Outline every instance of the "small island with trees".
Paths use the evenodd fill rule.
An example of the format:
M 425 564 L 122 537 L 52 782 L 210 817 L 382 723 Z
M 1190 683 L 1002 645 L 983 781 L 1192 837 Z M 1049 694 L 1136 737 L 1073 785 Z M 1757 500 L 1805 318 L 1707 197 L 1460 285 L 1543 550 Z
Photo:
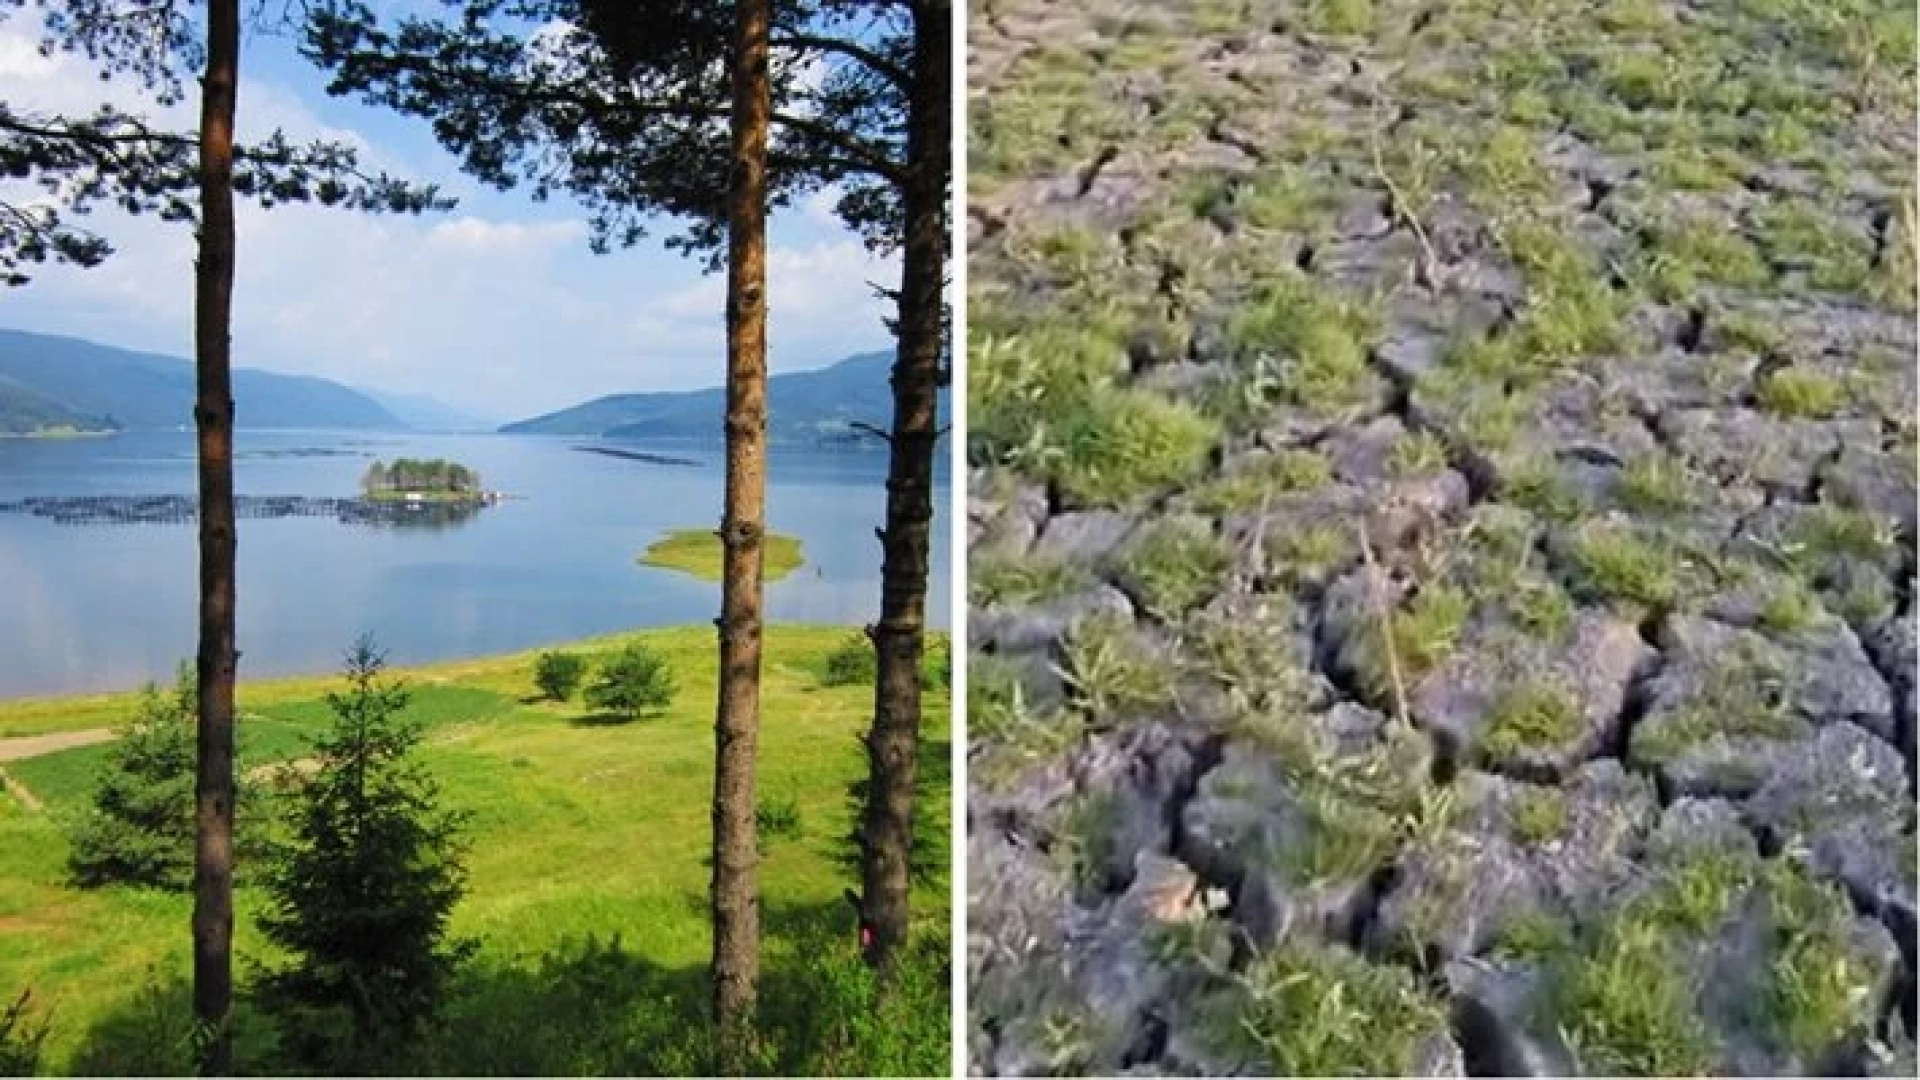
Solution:
M 423 460 L 400 458 L 389 464 L 377 460 L 369 465 L 361 481 L 364 497 L 372 502 L 462 504 L 487 504 L 499 500 L 499 493 L 484 490 L 480 474 L 464 465 L 440 459 Z

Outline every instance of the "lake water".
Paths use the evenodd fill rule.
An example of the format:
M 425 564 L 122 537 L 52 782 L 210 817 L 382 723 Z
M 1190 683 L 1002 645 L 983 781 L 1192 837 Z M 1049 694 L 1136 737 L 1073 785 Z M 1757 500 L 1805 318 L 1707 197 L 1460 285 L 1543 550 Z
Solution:
M 238 628 L 242 678 L 331 671 L 357 635 L 371 631 L 396 665 L 495 653 L 625 629 L 709 622 L 718 614 L 719 585 L 636 563 L 637 555 L 667 530 L 717 525 L 724 472 L 720 452 L 637 445 L 627 448 L 693 459 L 693 466 L 660 465 L 577 451 L 587 440 L 535 436 L 245 431 L 237 434 L 236 489 L 241 495 L 352 496 L 372 459 L 447 457 L 478 470 L 487 487 L 522 497 L 483 509 L 468 521 L 434 527 L 349 525 L 325 516 L 242 520 L 239 525 Z M 0 697 L 125 688 L 170 675 L 196 649 L 197 531 L 192 524 L 71 525 L 21 513 L 0 513 Z M 873 531 L 884 521 L 886 455 L 774 449 L 769 457 L 768 526 L 801 540 L 807 564 L 766 590 L 768 619 L 861 625 L 878 614 L 880 548 Z M 137 432 L 94 440 L 0 440 L 0 504 L 35 496 L 191 494 L 197 489 L 191 432 Z M 928 613 L 931 627 L 948 625 L 949 492 L 944 460 L 936 493 Z

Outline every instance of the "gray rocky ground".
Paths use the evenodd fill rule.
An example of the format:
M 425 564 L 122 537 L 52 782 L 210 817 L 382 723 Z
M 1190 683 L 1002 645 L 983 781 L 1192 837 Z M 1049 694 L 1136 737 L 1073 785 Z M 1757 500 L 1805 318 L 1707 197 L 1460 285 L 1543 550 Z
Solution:
M 1914 1074 L 1915 792 L 1914 40 L 1911 4 L 1881 0 L 1185 0 L 1160 4 L 991 0 L 969 10 L 970 1062 L 984 1074 Z

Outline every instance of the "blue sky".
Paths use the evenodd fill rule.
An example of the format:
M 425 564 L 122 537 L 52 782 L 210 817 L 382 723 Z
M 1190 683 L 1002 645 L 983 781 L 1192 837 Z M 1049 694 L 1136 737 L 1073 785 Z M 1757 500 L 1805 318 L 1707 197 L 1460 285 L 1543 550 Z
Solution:
M 376 217 L 310 207 L 240 211 L 234 329 L 236 364 L 337 379 L 354 385 L 426 393 L 488 418 L 517 419 L 619 391 L 711 387 L 722 380 L 724 279 L 663 248 L 675 225 L 667 220 L 636 248 L 596 257 L 588 249 L 584 212 L 566 198 L 538 204 L 520 189 L 499 193 L 467 179 L 422 122 L 324 94 L 324 76 L 304 63 L 285 38 L 250 31 L 243 50 L 239 127 L 243 139 L 281 127 L 293 138 L 332 137 L 353 141 L 374 165 L 410 179 L 439 183 L 461 203 L 451 212 L 412 218 Z M 0 290 L 0 326 L 74 335 L 116 346 L 191 355 L 192 239 L 188 229 L 100 209 L 86 223 L 116 244 L 117 255 L 95 270 L 43 267 L 24 289 Z M 887 311 L 867 283 L 895 284 L 898 264 L 872 256 L 831 217 L 829 193 L 775 215 L 770 238 L 771 367 L 776 371 L 814 368 L 853 353 L 891 347 L 881 318 Z M 17 16 L 0 23 L 0 98 L 16 108 L 46 112 L 88 110 L 102 100 L 139 108 L 140 94 L 128 84 L 101 84 L 80 58 L 38 56 L 36 24 Z M 163 115 L 185 130 L 194 128 L 196 99 Z

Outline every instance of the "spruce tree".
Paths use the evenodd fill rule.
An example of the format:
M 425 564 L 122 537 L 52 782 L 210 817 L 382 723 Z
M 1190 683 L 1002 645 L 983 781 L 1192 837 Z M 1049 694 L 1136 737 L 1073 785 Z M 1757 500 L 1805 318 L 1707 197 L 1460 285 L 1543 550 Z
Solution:
M 75 884 L 86 888 L 121 883 L 185 892 L 192 884 L 194 865 L 195 794 L 195 713 L 197 689 L 191 668 L 182 664 L 174 688 L 165 693 L 152 683 L 146 686 L 136 714 L 109 748 L 88 812 L 73 824 L 68 869 Z
M 286 811 L 289 838 L 271 849 L 265 876 L 270 901 L 260 926 L 293 962 L 261 980 L 261 1003 L 280 1023 L 283 1046 L 302 1070 L 378 1069 L 379 1056 L 420 1032 L 433 1018 L 453 974 L 474 945 L 449 939 L 446 922 L 465 889 L 459 815 L 440 808 L 438 787 L 412 757 L 423 733 L 401 715 L 409 697 L 405 687 L 384 678 L 384 657 L 363 637 L 346 658 L 347 690 L 327 695 L 335 720 L 311 748 L 318 767 L 292 794 Z

